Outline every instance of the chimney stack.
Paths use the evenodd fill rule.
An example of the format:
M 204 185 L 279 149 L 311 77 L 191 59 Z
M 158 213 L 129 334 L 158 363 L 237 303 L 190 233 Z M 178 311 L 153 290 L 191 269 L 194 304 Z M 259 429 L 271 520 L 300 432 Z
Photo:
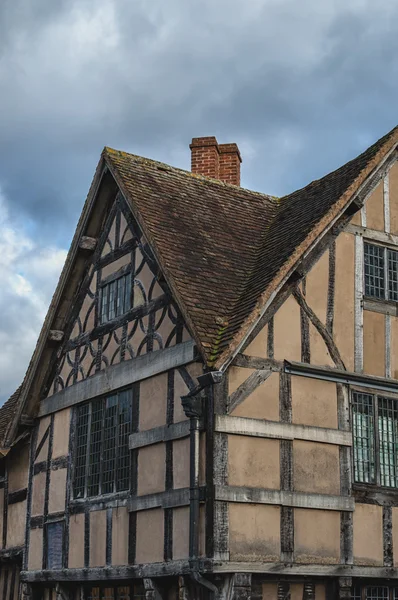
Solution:
M 240 164 L 242 160 L 237 144 L 233 143 L 227 144 L 218 144 L 217 139 L 213 136 L 209 137 L 193 138 L 190 145 L 191 153 L 191 172 L 223 181 L 235 185 L 240 186 Z

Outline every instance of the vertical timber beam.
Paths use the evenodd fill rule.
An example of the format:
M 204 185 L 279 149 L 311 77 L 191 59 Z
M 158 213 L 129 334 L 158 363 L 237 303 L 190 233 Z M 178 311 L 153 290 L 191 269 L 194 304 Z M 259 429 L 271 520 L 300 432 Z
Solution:
M 341 512 L 340 531 L 340 559 L 342 564 L 353 564 L 353 512 Z M 352 484 L 350 447 L 340 446 L 339 450 L 340 470 L 340 494 L 343 496 L 350 496 Z M 349 389 L 347 385 L 341 384 L 337 384 L 338 429 L 345 431 L 350 431 L 349 400 Z
M 310 363 L 310 341 L 309 320 L 307 315 L 300 305 L 300 313 L 301 335 L 301 361 L 304 363 Z M 302 293 L 305 299 L 306 293 L 306 281 L 305 276 L 302 281 Z
M 294 508 L 286 506 L 281 506 L 280 519 L 281 551 L 281 562 L 291 563 L 294 559 Z M 280 489 L 283 491 L 293 491 L 293 440 L 280 440 Z M 288 373 L 280 372 L 280 421 L 284 423 L 292 423 L 291 377 Z
M 217 501 L 213 501 L 213 521 L 208 525 L 212 527 L 212 535 L 214 536 L 213 547 L 213 557 L 217 560 L 229 560 L 229 508 L 227 502 Z M 213 455 L 212 488 L 214 491 L 214 486 L 222 486 L 228 484 L 228 435 L 223 433 L 213 433 L 214 438 L 213 443 Z M 226 414 L 227 410 L 228 394 L 228 371 L 224 376 L 222 382 L 213 386 L 214 410 L 214 414 Z
M 231 600 L 251 600 L 252 578 L 252 573 L 234 573 L 232 579 L 232 589 Z
M 384 566 L 389 567 L 394 567 L 393 556 L 393 546 L 392 523 L 392 506 L 383 506 L 383 562 Z
M 363 237 L 357 234 L 355 236 L 355 289 L 354 312 L 354 329 L 355 333 L 354 342 L 354 370 L 359 373 L 363 372 L 363 296 L 364 292 L 363 285 L 364 252 Z

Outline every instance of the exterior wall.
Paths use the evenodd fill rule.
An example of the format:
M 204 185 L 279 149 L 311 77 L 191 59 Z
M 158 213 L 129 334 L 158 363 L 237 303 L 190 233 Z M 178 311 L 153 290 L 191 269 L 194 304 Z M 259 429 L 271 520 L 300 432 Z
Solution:
M 390 236 L 398 229 L 398 167 L 395 163 L 386 178 L 372 192 L 360 214 L 356 214 L 313 265 L 294 293 L 287 298 L 269 321 L 244 350 L 244 360 L 239 357 L 228 373 L 227 418 L 219 420 L 215 433 L 225 446 L 226 477 L 223 484 L 229 492 L 223 491 L 224 509 L 228 515 L 229 530 L 228 547 L 231 561 L 286 562 L 295 564 L 350 565 L 361 567 L 381 567 L 398 566 L 398 524 L 396 491 L 381 490 L 374 485 L 352 483 L 353 475 L 351 457 L 352 434 L 349 404 L 352 389 L 374 394 L 371 383 L 353 386 L 328 380 L 335 370 L 394 380 L 398 371 L 398 320 L 395 307 L 382 300 L 370 302 L 364 296 L 363 241 L 398 249 L 397 239 Z M 263 528 L 270 530 L 266 536 L 274 550 L 257 543 Z M 276 597 L 270 582 L 263 592 L 263 597 Z M 302 591 L 292 589 L 291 594 L 302 598 Z M 302 364 L 290 368 L 284 361 Z M 267 517 L 273 510 L 275 516 L 267 523 Z M 383 392 L 388 397 L 397 397 L 392 393 Z
M 104 230 L 92 259 L 88 265 L 86 275 L 79 296 L 73 309 L 74 314 L 66 335 L 56 363 L 52 368 L 51 382 L 47 389 L 50 396 L 111 366 L 147 353 L 175 345 L 182 341 L 190 339 L 180 314 L 164 284 L 160 284 L 159 270 L 151 255 L 149 248 L 122 197 L 118 195 L 104 227 Z M 103 285 L 119 278 L 129 272 L 132 281 L 131 308 L 124 314 L 105 323 L 100 323 L 101 291 Z
M 145 379 L 134 385 L 133 410 L 137 424 L 136 435 L 148 434 L 149 442 L 132 451 L 131 490 L 115 494 L 77 499 L 73 499 L 73 473 L 70 468 L 74 461 L 75 407 L 64 409 L 42 418 L 38 423 L 31 475 L 31 491 L 28 513 L 30 517 L 29 538 L 26 562 L 28 570 L 41 571 L 46 565 L 46 524 L 59 520 L 64 523 L 64 548 L 63 565 L 69 569 L 98 568 L 164 561 L 167 546 L 169 559 L 188 559 L 189 551 L 189 426 L 183 438 L 155 443 L 150 441 L 155 432 L 172 424 L 187 422 L 187 418 L 181 408 L 181 395 L 188 393 L 190 388 L 196 384 L 196 377 L 204 371 L 201 363 L 195 362 Z M 143 499 L 151 504 L 151 498 L 157 497 L 162 505 L 162 494 L 172 495 L 175 491 L 185 490 L 187 504 L 181 507 L 179 501 L 175 508 L 155 504 L 155 508 L 145 509 L 143 504 L 135 508 L 128 507 L 130 499 Z M 202 512 L 201 552 L 204 552 L 203 510 Z M 26 506 L 20 521 L 24 536 Z M 204 459 L 201 468 L 201 485 L 205 480 Z M 202 433 L 201 452 L 204 457 L 205 437 Z

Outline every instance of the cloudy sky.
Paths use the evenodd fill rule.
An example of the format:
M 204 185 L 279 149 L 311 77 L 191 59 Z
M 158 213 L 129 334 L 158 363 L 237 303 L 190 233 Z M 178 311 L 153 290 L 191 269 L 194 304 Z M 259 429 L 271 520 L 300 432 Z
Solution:
M 189 143 L 192 136 L 216 135 L 220 142 L 238 142 L 243 156 L 242 186 L 280 196 L 317 178 L 346 162 L 398 123 L 398 39 L 396 32 L 398 1 L 386 0 L 380 6 L 372 0 L 169 0 L 1 0 L 0 11 L 0 402 L 10 395 L 22 379 L 59 274 L 102 147 L 108 145 L 189 169 Z

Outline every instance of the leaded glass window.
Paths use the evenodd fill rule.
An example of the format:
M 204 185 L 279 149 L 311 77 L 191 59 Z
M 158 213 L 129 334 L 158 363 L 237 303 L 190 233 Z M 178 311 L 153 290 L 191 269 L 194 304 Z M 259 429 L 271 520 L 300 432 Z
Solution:
M 144 600 L 145 596 L 145 589 L 141 582 L 134 585 L 121 585 L 110 587 L 107 585 L 89 588 L 84 588 L 84 596 L 85 600 Z
M 100 289 L 100 324 L 102 324 L 112 320 L 126 313 L 131 307 L 131 273 L 128 273 L 104 285 Z
M 128 389 L 90 402 L 77 407 L 76 447 L 75 445 L 74 498 L 80 498 L 129 490 L 130 455 L 128 445 L 128 439 L 132 429 L 132 417 L 134 389 Z
M 47 523 L 46 528 L 47 543 L 46 548 L 46 569 L 63 569 L 63 558 L 64 536 L 64 521 L 57 521 L 52 523 Z
M 364 243 L 364 269 L 365 291 L 365 296 L 386 300 L 398 301 L 398 252 L 382 246 Z
M 354 466 L 354 478 L 356 482 L 376 484 L 387 487 L 398 487 L 398 400 L 354 391 L 352 405 L 353 452 Z

